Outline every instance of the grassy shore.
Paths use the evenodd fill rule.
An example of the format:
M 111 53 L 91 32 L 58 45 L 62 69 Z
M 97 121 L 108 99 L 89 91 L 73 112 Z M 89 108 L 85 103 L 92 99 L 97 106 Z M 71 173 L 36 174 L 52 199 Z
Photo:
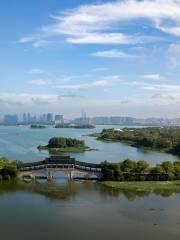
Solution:
M 180 181 L 151 181 L 133 182 L 125 182 L 107 181 L 102 182 L 102 183 L 104 186 L 116 189 L 125 190 L 145 191 L 164 190 L 169 190 L 173 189 L 176 190 L 180 190 Z
M 46 150 L 50 152 L 51 153 L 65 152 L 68 153 L 68 152 L 75 153 L 88 151 L 92 150 L 88 147 L 74 147 L 58 148 L 51 148 L 44 146 L 38 146 L 38 150 Z

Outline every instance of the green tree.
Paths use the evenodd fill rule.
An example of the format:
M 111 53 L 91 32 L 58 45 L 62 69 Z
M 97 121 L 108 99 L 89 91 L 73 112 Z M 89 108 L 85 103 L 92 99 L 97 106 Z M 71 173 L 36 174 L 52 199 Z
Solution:
M 128 159 L 127 159 L 123 161 L 120 166 L 121 170 L 126 173 L 135 172 L 135 171 L 137 167 L 137 163 L 135 161 Z
M 171 173 L 169 172 L 173 173 L 174 169 L 174 166 L 172 162 L 170 161 L 164 161 L 161 165 L 163 169 L 165 172 L 166 173 Z
M 141 160 L 137 162 L 136 172 L 138 173 L 142 173 L 143 174 L 149 171 L 149 167 L 150 167 L 148 162 L 146 161 Z

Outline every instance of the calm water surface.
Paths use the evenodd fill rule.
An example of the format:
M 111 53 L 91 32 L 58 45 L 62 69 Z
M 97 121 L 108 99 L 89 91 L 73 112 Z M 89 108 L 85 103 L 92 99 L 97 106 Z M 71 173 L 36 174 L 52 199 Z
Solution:
M 108 128 L 113 127 L 117 128 L 117 126 L 99 126 L 94 129 L 56 129 L 52 127 L 48 127 L 44 129 L 31 129 L 28 127 L 4 127 L 0 126 L 0 155 L 5 156 L 12 159 L 16 159 L 26 161 L 32 161 L 41 160 L 45 157 L 48 156 L 48 152 L 39 152 L 36 147 L 40 144 L 46 145 L 49 139 L 54 136 L 61 136 L 74 137 L 84 139 L 87 145 L 92 148 L 96 148 L 100 151 L 93 151 L 81 153 L 71 153 L 71 156 L 73 156 L 77 159 L 84 161 L 95 162 L 95 163 L 104 161 L 105 160 L 116 162 L 128 158 L 138 160 L 146 160 L 153 164 L 156 163 L 161 162 L 164 160 L 175 160 L 178 158 L 170 154 L 161 153 L 154 151 L 148 151 L 129 146 L 125 144 L 119 143 L 108 143 L 100 141 L 96 141 L 94 138 L 86 136 L 85 135 L 95 132 L 100 132 L 104 128 Z
M 73 239 L 100 240 L 114 240 L 118 239 L 127 240 L 153 240 L 176 240 L 180 239 L 180 193 L 169 191 L 143 192 L 125 191 L 119 191 L 103 187 L 100 183 L 84 182 L 68 182 L 64 174 L 62 175 L 53 182 L 32 182 L 28 183 L 20 182 L 0 182 L 0 239 L 5 240 L 33 239 L 48 240 L 54 240 L 58 239 L 67 240 Z M 99 131 L 106 126 L 100 126 L 96 129 L 91 130 L 69 129 L 55 129 L 51 127 L 44 129 L 31 129 L 27 127 L 0 127 L 0 155 L 13 159 L 18 159 L 26 161 L 32 161 L 42 159 L 49 154 L 46 152 L 40 152 L 35 148 L 40 144 L 46 144 L 51 136 L 68 136 L 81 138 L 85 140 L 88 146 L 100 149 L 98 151 L 70 154 L 80 160 L 94 162 L 100 162 L 105 160 L 114 161 L 118 161 L 125 158 L 140 159 L 145 159 L 152 163 L 156 163 L 168 159 L 173 160 L 177 159 L 175 156 L 156 152 L 140 150 L 121 143 L 108 143 L 97 141 L 91 137 L 83 136 L 93 132 Z
M 82 183 L 75 182 L 67 183 L 31 183 L 27 184 L 23 183 L 8 183 L 0 184 L 0 232 L 2 240 L 37 239 L 48 240 L 65 239 L 110 240 L 114 240 L 118 239 L 129 240 L 135 239 L 140 240 L 150 240 L 154 239 L 163 240 L 176 240 L 180 239 L 180 215 L 179 210 L 180 194 L 176 194 L 168 191 L 152 193 L 144 192 L 127 192 L 116 191 L 102 187 L 99 183 L 81 182 Z

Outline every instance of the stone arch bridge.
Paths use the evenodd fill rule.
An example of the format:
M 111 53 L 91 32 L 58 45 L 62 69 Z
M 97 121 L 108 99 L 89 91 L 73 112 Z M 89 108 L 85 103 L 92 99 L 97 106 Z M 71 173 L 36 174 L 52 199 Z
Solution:
M 102 170 L 100 164 L 89 163 L 85 162 L 78 161 L 68 156 L 51 156 L 42 161 L 35 162 L 29 163 L 24 163 L 19 165 L 19 174 L 18 174 L 20 178 L 29 177 L 33 179 L 35 179 L 39 174 L 44 176 L 49 180 L 53 179 L 53 175 L 60 172 L 63 172 L 67 174 L 69 180 L 75 179 L 74 178 L 78 175 L 79 175 L 84 179 L 91 179 L 93 175 L 94 176 L 98 178 L 96 179 L 101 179 L 103 175 Z

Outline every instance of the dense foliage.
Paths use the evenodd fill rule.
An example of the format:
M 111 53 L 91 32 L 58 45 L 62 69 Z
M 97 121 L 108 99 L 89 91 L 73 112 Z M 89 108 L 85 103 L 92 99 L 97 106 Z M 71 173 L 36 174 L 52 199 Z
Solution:
M 103 180 L 124 181 L 159 181 L 176 180 L 180 180 L 180 160 L 176 161 L 173 163 L 169 161 L 165 161 L 160 164 L 155 165 L 157 166 L 150 166 L 148 162 L 144 161 L 135 161 L 127 159 L 122 162 L 118 163 L 110 163 L 106 161 L 101 164 L 102 170 L 104 174 L 103 179 Z
M 93 134 L 100 140 L 120 141 L 129 143 L 133 146 L 138 147 L 145 147 L 145 148 L 161 150 L 167 152 L 180 156 L 180 128 L 129 128 L 125 128 L 121 130 L 109 129 L 103 129 L 101 133 L 97 134 Z
M 17 173 L 17 168 L 18 162 L 16 161 L 9 161 L 8 159 L 4 158 L 1 157 L 0 160 L 0 179 L 7 179 L 16 177 Z
M 90 124 L 85 124 L 81 125 L 75 125 L 74 128 L 83 129 L 91 129 L 95 128 L 95 126 Z
M 43 125 L 42 125 L 32 124 L 30 127 L 34 129 L 42 129 L 47 127 Z
M 64 124 L 59 124 L 55 125 L 55 128 L 69 128 L 84 129 L 91 129 L 96 127 L 94 126 L 89 124 L 77 125 L 72 125 L 68 123 L 62 123 Z
M 58 137 L 54 137 L 50 139 L 47 146 L 49 148 L 63 148 L 78 147 L 85 147 L 85 142 L 82 140 L 75 139 L 73 138 Z
M 57 124 L 56 123 L 55 128 L 71 128 L 71 125 L 68 123 L 62 123 L 60 124 L 61 123 Z

